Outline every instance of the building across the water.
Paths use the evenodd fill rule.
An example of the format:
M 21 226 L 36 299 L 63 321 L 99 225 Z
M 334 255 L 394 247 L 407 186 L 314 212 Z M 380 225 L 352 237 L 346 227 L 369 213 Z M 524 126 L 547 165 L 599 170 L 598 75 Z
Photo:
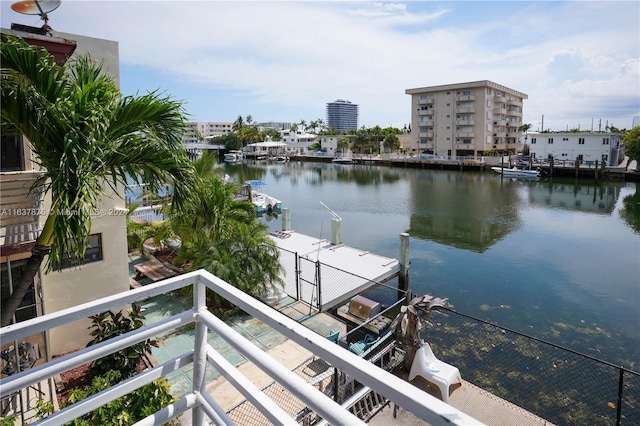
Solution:
M 578 133 L 560 132 L 529 132 L 525 136 L 524 143 L 529 146 L 530 155 L 534 158 L 540 160 L 552 158 L 556 160 L 574 160 L 578 159 L 583 162 L 604 161 L 606 165 L 617 166 L 624 158 L 624 150 L 622 146 L 622 134 L 618 133 L 598 132 L 582 132 Z
M 203 140 L 207 140 L 230 133 L 232 130 L 233 122 L 186 122 L 187 130 L 183 137 L 183 141 L 185 144 L 189 143 L 193 144 L 194 143 L 203 142 Z
M 521 147 L 520 140 L 523 112 L 523 100 L 528 98 L 527 94 L 487 80 L 408 89 L 404 92 L 411 96 L 411 111 L 412 149 L 437 156 L 456 157 L 477 157 L 485 155 L 486 151 L 495 150 L 503 154 L 514 153 Z
M 358 128 L 359 106 L 347 100 L 338 99 L 337 101 L 327 103 L 326 106 L 327 126 L 330 128 L 334 128 L 341 132 L 352 131 L 356 131 Z

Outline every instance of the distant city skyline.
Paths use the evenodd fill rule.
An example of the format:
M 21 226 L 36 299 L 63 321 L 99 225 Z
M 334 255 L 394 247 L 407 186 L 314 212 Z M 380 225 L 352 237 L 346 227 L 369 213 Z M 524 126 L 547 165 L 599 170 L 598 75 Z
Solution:
M 540 130 L 543 116 L 545 130 L 592 129 L 592 123 L 607 123 L 619 128 L 631 128 L 633 117 L 640 114 L 640 1 L 465 2 L 330 2 L 175 1 L 159 2 L 114 0 L 101 2 L 64 0 L 59 8 L 49 14 L 49 25 L 57 31 L 119 41 L 121 91 L 127 95 L 157 90 L 183 102 L 190 121 L 235 121 L 238 115 L 251 115 L 256 122 L 326 120 L 325 104 L 332 99 L 350 99 L 360 106 L 359 126 L 403 127 L 411 122 L 410 97 L 403 92 L 409 88 L 483 80 L 497 81 L 526 94 L 523 121 Z M 44 24 L 37 15 L 20 15 L 9 8 L 14 1 L 0 0 L 1 26 L 9 29 L 12 23 L 37 26 Z

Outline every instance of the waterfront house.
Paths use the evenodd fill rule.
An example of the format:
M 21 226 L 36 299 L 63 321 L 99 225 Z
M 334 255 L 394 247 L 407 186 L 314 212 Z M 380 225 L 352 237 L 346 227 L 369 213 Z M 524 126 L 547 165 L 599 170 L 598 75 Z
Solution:
M 624 160 L 624 148 L 622 144 L 622 134 L 605 132 L 588 132 L 528 132 L 522 142 L 528 145 L 531 157 L 538 160 L 553 159 L 557 161 L 565 160 L 570 161 L 578 160 L 586 164 L 592 164 L 597 161 L 609 166 L 616 166 Z

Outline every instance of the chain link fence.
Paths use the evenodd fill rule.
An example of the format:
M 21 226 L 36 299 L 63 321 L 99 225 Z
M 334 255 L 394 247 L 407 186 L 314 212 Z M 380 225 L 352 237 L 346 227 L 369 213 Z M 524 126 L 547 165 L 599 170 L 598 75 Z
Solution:
M 336 303 L 346 300 L 371 288 L 378 288 L 381 282 L 373 281 L 355 274 L 320 262 L 309 256 L 301 256 L 296 253 L 280 248 L 280 262 L 285 272 L 283 289 L 286 294 L 295 299 L 303 302 L 320 311 L 325 311 L 335 308 Z M 395 299 L 390 298 L 380 303 L 393 303 L 398 300 L 397 294 L 393 294 Z M 400 297 L 404 297 L 404 292 L 400 291 Z
M 433 325 L 424 332 L 423 338 L 430 343 L 438 358 L 459 368 L 464 379 L 549 421 L 559 425 L 640 425 L 640 373 L 583 354 L 450 310 L 443 310 L 444 315 L 434 317 Z

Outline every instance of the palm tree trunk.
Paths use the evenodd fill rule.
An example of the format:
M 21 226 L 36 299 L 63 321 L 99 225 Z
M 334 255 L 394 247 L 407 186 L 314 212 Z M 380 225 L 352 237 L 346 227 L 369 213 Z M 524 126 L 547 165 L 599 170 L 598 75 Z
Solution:
M 44 246 L 36 245 L 32 250 L 32 254 L 27 262 L 26 267 L 18 283 L 14 288 L 12 293 L 5 301 L 2 305 L 2 312 L 0 318 L 0 322 L 2 327 L 6 326 L 11 324 L 13 316 L 19 307 L 24 297 L 30 289 L 43 261 L 45 256 L 49 254 L 52 246 Z
M 45 257 L 50 253 L 53 236 L 53 226 L 55 218 L 55 214 L 50 214 L 47 219 L 41 233 L 36 241 L 36 245 L 32 250 L 32 254 L 28 261 L 21 277 L 10 296 L 2 303 L 2 310 L 0 316 L 0 326 L 4 327 L 11 324 L 13 316 L 19 307 L 23 299 L 33 284 L 35 278 Z

